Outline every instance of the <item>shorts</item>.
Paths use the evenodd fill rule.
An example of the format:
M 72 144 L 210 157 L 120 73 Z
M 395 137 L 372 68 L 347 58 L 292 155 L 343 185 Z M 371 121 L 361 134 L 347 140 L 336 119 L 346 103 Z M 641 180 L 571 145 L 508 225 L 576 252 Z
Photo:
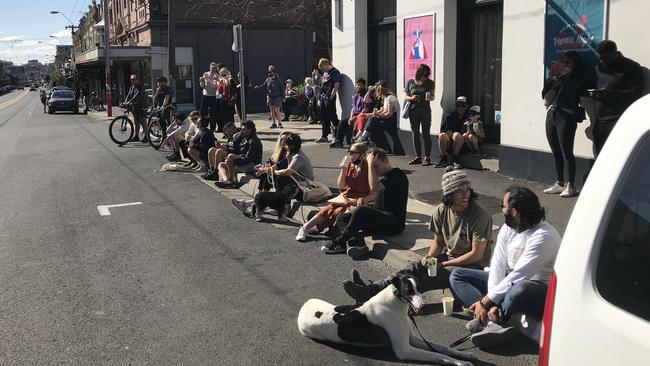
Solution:
M 253 163 L 246 163 L 248 164 L 239 165 L 235 165 L 235 173 L 254 174 L 255 172 L 255 164 Z
M 281 107 L 283 98 L 282 96 L 274 97 L 267 96 L 267 104 L 270 106 Z

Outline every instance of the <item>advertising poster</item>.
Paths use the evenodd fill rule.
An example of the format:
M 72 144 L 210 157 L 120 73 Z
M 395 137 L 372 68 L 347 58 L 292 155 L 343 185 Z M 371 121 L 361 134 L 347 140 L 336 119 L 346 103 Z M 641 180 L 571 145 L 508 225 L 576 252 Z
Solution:
M 545 37 L 545 55 L 544 59 L 545 71 L 544 78 L 548 77 L 552 62 L 556 60 L 561 60 L 566 52 L 575 51 L 581 55 L 586 69 L 591 72 L 598 61 L 595 49 L 598 43 L 604 39 L 605 33 L 605 26 L 604 22 L 606 5 L 606 0 L 546 0 Z
M 406 86 L 408 80 L 414 78 L 416 71 L 420 64 L 426 64 L 431 68 L 432 72 L 431 79 L 434 80 L 435 71 L 434 66 L 435 47 L 434 40 L 434 15 L 427 15 L 418 17 L 404 18 L 404 61 L 403 65 L 404 75 L 404 86 Z

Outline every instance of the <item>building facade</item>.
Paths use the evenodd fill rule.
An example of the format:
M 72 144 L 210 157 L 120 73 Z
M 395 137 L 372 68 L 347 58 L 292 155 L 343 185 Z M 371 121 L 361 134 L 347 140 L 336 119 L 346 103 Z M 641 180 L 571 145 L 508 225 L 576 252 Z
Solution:
M 371 82 L 384 78 L 396 92 L 400 101 L 404 99 L 404 84 L 413 73 L 414 58 L 420 57 L 431 63 L 435 85 L 435 100 L 432 104 L 432 132 L 439 133 L 439 123 L 445 114 L 453 110 L 456 96 L 465 95 L 470 103 L 480 105 L 488 136 L 486 141 L 497 146 L 500 172 L 506 175 L 547 182 L 555 181 L 552 155 L 545 136 L 546 110 L 540 93 L 551 61 L 561 57 L 561 52 L 577 50 L 583 58 L 594 61 L 594 45 L 601 39 L 615 40 L 623 54 L 645 66 L 650 65 L 650 44 L 639 42 L 639 34 L 643 34 L 644 14 L 650 13 L 650 3 L 642 0 L 617 1 L 605 0 L 557 0 L 535 1 L 505 0 L 437 0 L 426 2 L 387 0 L 332 0 L 332 62 L 350 81 L 363 76 Z M 588 119 L 578 126 L 574 151 L 578 159 L 578 184 L 588 170 L 593 155 Z M 348 102 L 353 86 L 350 82 L 344 84 L 341 110 L 344 114 L 350 110 Z M 409 122 L 401 118 L 400 128 L 410 130 Z M 646 74 L 646 86 L 650 79 Z

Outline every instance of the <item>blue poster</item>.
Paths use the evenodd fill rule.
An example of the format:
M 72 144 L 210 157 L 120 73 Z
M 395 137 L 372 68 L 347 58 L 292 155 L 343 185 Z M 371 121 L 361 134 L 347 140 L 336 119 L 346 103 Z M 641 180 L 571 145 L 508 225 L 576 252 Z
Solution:
M 598 60 L 595 50 L 598 43 L 604 39 L 605 31 L 604 21 L 606 0 L 546 0 L 545 37 L 545 54 L 544 59 L 545 71 L 544 78 L 548 77 L 552 62 L 563 58 L 564 52 L 575 51 L 581 54 L 587 72 L 592 72 Z

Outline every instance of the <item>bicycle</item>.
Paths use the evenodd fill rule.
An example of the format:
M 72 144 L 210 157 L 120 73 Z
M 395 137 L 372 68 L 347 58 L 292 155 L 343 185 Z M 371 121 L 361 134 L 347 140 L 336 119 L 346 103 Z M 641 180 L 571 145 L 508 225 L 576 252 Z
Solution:
M 136 133 L 133 121 L 128 116 L 129 113 L 133 113 L 133 109 L 132 105 L 119 105 L 124 111 L 123 115 L 115 117 L 111 122 L 109 126 L 109 136 L 113 142 L 120 146 L 124 145 L 132 139 Z M 142 137 L 143 139 L 146 135 L 145 131 L 142 131 Z M 140 139 L 140 131 L 137 131 L 138 136 Z
M 165 107 L 153 108 L 148 112 L 148 130 L 147 132 L 149 143 L 155 150 L 159 150 L 165 141 L 167 132 L 166 132 L 171 119 L 177 108 L 172 104 Z
M 90 108 L 91 108 L 98 112 L 106 110 L 102 102 L 97 95 L 93 92 L 88 98 L 89 98 L 89 102 L 88 103 Z

